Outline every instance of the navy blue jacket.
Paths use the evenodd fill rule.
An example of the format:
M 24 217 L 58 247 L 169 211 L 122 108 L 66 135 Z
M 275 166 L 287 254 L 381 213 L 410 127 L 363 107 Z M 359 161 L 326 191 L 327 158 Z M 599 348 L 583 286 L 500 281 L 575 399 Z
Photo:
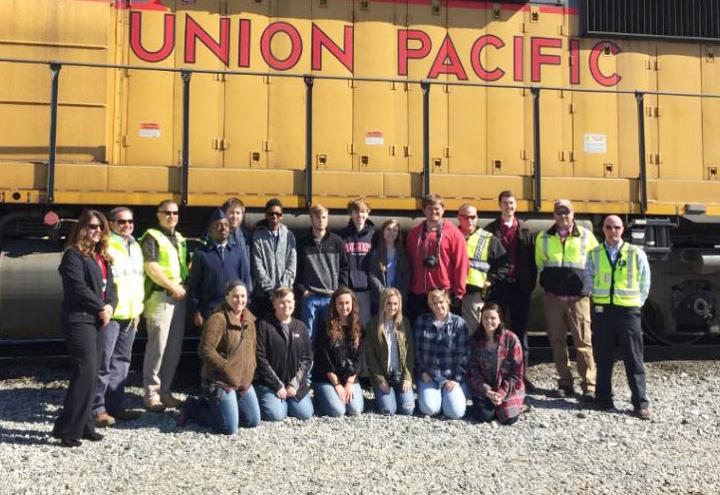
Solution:
M 250 259 L 250 255 L 252 247 L 252 236 L 250 232 L 245 231 L 241 226 L 236 229 L 231 231 L 227 243 L 239 246 L 242 252 L 242 263 L 240 279 L 245 283 L 250 291 L 252 291 L 252 271 Z
M 225 247 L 224 261 L 221 257 L 218 246 L 212 241 L 208 241 L 205 245 L 195 250 L 189 275 L 189 311 L 193 314 L 198 310 L 204 319 L 208 318 L 218 304 L 224 300 L 224 290 L 229 282 L 239 278 L 245 281 L 242 277 L 243 267 L 242 250 L 236 245 L 228 242 Z
M 351 219 L 348 224 L 339 234 L 343 240 L 349 267 L 349 288 L 355 291 L 366 291 L 370 289 L 369 276 L 369 255 L 375 240 L 375 231 L 374 224 L 368 219 L 362 231 L 358 232 Z

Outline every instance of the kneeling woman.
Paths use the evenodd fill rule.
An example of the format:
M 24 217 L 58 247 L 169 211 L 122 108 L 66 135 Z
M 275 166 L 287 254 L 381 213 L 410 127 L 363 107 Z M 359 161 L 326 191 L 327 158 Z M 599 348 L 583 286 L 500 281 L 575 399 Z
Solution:
M 326 322 L 320 321 L 318 327 L 318 333 L 315 349 L 315 359 L 313 375 L 316 379 L 314 386 L 319 414 L 337 417 L 345 414 L 352 415 L 363 413 L 364 403 L 361 387 L 356 381 L 359 365 L 362 332 L 357 301 L 353 292 L 346 287 L 341 287 L 334 292 L 330 302 L 329 315 Z
M 491 303 L 483 307 L 481 315 L 481 328 L 471 338 L 471 355 L 468 373 L 468 379 L 473 398 L 473 416 L 480 421 L 489 422 L 496 417 L 501 424 L 512 424 L 517 420 L 523 408 L 525 394 L 524 381 L 524 364 L 522 347 L 517 336 L 505 328 L 502 319 L 501 311 L 498 305 Z
M 414 363 L 412 334 L 408 320 L 403 316 L 401 295 L 398 289 L 392 287 L 383 290 L 380 296 L 379 305 L 382 310 L 380 314 L 370 322 L 365 341 L 366 360 L 375 396 L 378 413 L 386 415 L 393 415 L 399 410 L 402 415 L 412 415 L 415 407 L 415 399 L 412 387 L 412 379 Z
M 419 376 L 417 380 L 419 409 L 424 415 L 433 416 L 441 412 L 449 419 L 459 419 L 465 415 L 467 388 L 465 378 L 469 356 L 468 335 L 468 327 L 462 318 L 450 312 L 450 299 L 448 293 L 442 289 L 434 289 L 428 293 L 428 304 L 432 312 L 420 316 L 417 321 L 415 331 L 415 354 L 416 360 L 415 369 Z
M 267 421 L 280 421 L 289 416 L 304 420 L 313 415 L 313 407 L 309 392 L 307 377 L 312 361 L 312 353 L 308 330 L 302 322 L 292 317 L 295 306 L 294 294 L 290 289 L 282 287 L 274 291 L 271 297 L 275 315 L 267 320 L 260 321 L 257 330 L 257 362 L 256 383 L 262 418 Z
M 255 318 L 247 308 L 248 291 L 242 280 L 236 280 L 229 283 L 225 291 L 225 300 L 221 308 L 210 316 L 204 325 L 198 351 L 203 362 L 202 371 L 202 383 L 205 399 L 189 398 L 183 407 L 178 418 L 178 424 L 182 425 L 189 420 L 199 424 L 212 427 L 217 433 L 236 434 L 239 425 L 246 427 L 256 427 L 260 421 L 259 405 L 252 383 L 256 367 L 256 337 Z

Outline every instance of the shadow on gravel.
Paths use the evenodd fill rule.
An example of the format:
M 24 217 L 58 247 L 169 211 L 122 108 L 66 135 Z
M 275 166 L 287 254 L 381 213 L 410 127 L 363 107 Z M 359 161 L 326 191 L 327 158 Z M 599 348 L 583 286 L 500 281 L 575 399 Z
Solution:
M 4 444 L 25 445 L 47 445 L 53 443 L 49 437 L 48 432 L 39 430 L 23 430 L 9 429 L 0 427 L 0 443 Z

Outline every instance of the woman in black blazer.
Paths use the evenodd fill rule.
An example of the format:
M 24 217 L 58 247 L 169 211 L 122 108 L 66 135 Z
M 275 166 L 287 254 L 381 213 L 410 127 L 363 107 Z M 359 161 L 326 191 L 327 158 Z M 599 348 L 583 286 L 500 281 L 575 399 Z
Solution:
M 100 342 L 98 334 L 109 321 L 117 304 L 117 297 L 111 269 L 111 260 L 107 254 L 109 232 L 108 221 L 99 211 L 86 210 L 81 215 L 71 234 L 59 268 L 63 286 L 63 297 L 61 309 L 61 326 L 73 364 L 73 372 L 62 410 L 54 425 L 52 436 L 61 440 L 63 446 L 76 447 L 81 445 L 80 438 L 97 441 L 104 437 L 96 432 L 91 411 L 94 387 L 97 377 Z

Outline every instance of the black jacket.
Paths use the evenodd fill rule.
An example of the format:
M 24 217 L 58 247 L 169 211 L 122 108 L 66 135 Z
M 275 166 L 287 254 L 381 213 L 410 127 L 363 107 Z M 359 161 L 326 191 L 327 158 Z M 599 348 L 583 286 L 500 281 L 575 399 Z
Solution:
M 516 285 L 524 291 L 531 292 L 535 286 L 537 277 L 537 268 L 534 257 L 534 239 L 529 229 L 524 221 L 518 219 L 518 242 L 520 243 L 518 251 L 518 264 L 516 270 Z M 496 219 L 485 227 L 484 229 L 500 239 L 500 219 Z
M 100 322 L 98 314 L 106 304 L 110 304 L 114 309 L 117 305 L 117 295 L 110 263 L 107 263 L 107 278 L 105 292 L 105 299 L 102 298 L 103 284 L 102 272 L 95 259 L 91 257 L 84 257 L 76 248 L 70 247 L 64 253 L 58 270 L 61 276 L 63 287 L 63 296 L 61 308 L 61 318 L 63 322 L 76 323 L 87 323 L 96 325 Z
M 297 274 L 295 286 L 301 296 L 306 290 L 316 294 L 329 296 L 341 285 L 348 286 L 348 263 L 343 240 L 337 235 L 328 231 L 318 244 L 315 239 L 311 228 L 307 235 L 300 239 L 297 245 Z
M 369 255 L 375 241 L 375 230 L 374 225 L 368 218 L 362 231 L 358 232 L 351 219 L 347 226 L 340 232 L 340 236 L 343 240 L 349 268 L 349 283 L 348 287 L 355 291 L 365 291 L 369 290 Z
M 377 246 L 372 249 L 369 259 L 369 280 L 372 302 L 379 303 L 380 295 L 384 289 L 388 288 L 386 272 L 380 267 L 380 252 Z M 395 278 L 392 286 L 399 290 L 405 303 L 407 300 L 407 296 L 412 274 L 412 268 L 407 257 L 405 249 L 401 248 L 396 250 L 397 264 L 395 271 Z
M 340 384 L 344 385 L 350 376 L 355 375 L 359 372 L 360 346 L 353 346 L 348 335 L 350 330 L 346 328 L 342 339 L 337 342 L 332 342 L 327 334 L 327 322 L 324 318 L 318 321 L 318 332 L 316 337 L 315 350 L 315 360 L 313 372 L 314 380 L 318 382 L 330 382 L 326 374 L 333 373 L 340 379 Z
M 301 400 L 308 392 L 307 374 L 312 362 L 312 352 L 308 330 L 302 322 L 294 318 L 289 323 L 290 343 L 284 338 L 280 323 L 274 316 L 269 320 L 262 320 L 257 326 L 257 341 L 256 345 L 257 365 L 255 379 L 255 383 L 268 387 L 276 392 L 285 386 L 293 386 L 297 391 L 296 399 Z

